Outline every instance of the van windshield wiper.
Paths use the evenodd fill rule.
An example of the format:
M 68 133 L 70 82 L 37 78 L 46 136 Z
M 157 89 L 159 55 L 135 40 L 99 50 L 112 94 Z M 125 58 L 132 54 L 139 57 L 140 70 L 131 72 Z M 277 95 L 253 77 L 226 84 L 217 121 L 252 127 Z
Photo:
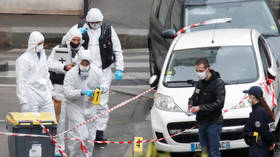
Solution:
M 171 84 L 184 83 L 186 83 L 192 86 L 194 86 L 196 83 L 196 81 L 192 80 L 180 80 L 176 81 L 169 81 L 165 82 L 166 85 Z
M 280 36 L 280 34 L 275 34 L 277 33 L 273 34 L 261 34 L 265 37 L 276 37 Z

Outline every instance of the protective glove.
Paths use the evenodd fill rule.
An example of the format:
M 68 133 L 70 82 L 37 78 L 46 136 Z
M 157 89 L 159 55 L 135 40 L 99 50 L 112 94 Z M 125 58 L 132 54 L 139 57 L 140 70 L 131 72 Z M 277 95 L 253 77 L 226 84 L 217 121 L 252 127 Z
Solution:
M 96 88 L 99 88 L 102 94 L 104 93 L 104 88 L 102 87 L 99 86 L 101 85 L 97 85 Z
M 93 94 L 94 90 L 83 89 L 82 91 L 82 95 L 86 95 L 92 97 L 93 97 Z
M 88 31 L 84 28 L 82 27 L 77 28 L 80 30 L 82 35 L 86 32 Z
M 121 70 L 116 70 L 115 73 L 115 79 L 118 81 L 122 79 L 123 77 L 123 71 Z

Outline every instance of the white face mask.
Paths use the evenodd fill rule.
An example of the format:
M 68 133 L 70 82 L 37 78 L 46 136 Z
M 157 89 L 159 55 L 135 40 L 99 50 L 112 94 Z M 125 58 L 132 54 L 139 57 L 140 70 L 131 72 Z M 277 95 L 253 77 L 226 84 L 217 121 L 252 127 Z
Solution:
M 92 24 L 90 23 L 91 28 L 95 30 L 100 28 L 102 24 L 103 23 L 96 24 Z
M 201 72 L 197 72 L 197 77 L 198 75 L 199 80 L 203 80 L 207 77 L 207 73 L 208 69 L 205 70 L 207 71 Z
M 36 45 L 36 49 L 35 47 L 36 52 L 41 52 L 44 48 L 42 43 L 41 45 L 37 46 Z
M 252 101 L 249 97 L 247 101 L 250 105 L 253 105 Z
M 89 71 L 89 68 L 91 67 L 87 66 L 80 65 L 80 70 L 81 72 L 85 72 Z
M 80 71 L 79 76 L 80 74 L 81 79 L 86 80 L 87 79 L 89 75 L 88 71 Z

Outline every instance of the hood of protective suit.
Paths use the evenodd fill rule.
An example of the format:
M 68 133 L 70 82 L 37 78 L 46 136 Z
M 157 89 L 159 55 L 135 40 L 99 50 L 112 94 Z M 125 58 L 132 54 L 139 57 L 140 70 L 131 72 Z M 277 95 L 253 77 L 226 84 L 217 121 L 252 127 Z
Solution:
M 44 41 L 44 37 L 41 33 L 37 31 L 33 31 L 30 35 L 29 37 L 28 44 L 28 51 L 33 52 L 35 52 L 35 48 L 38 44 L 39 43 L 43 41 Z
M 81 39 L 80 46 L 82 43 L 82 36 L 81 32 L 78 28 L 77 25 L 74 25 L 66 34 L 63 38 L 62 43 L 62 45 L 69 45 L 71 41 L 74 37 L 79 37 Z
M 91 63 L 91 55 L 89 50 L 80 50 L 77 54 L 77 61 L 79 65 L 83 60 L 85 60 L 89 61 L 90 65 Z
M 89 10 L 86 17 L 86 21 L 89 22 L 94 22 L 103 21 L 103 15 L 99 9 L 97 8 L 93 8 Z

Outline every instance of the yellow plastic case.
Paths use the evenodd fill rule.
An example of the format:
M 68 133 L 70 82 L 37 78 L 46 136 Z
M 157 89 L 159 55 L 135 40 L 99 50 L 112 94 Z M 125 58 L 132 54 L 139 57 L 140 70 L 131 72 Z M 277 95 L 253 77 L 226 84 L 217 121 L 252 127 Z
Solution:
M 52 115 L 51 113 L 47 112 L 14 112 L 10 112 L 6 117 L 8 122 L 9 122 L 13 125 L 40 125 L 40 124 L 38 120 L 42 121 L 43 125 L 52 125 L 57 124 L 56 120 Z

